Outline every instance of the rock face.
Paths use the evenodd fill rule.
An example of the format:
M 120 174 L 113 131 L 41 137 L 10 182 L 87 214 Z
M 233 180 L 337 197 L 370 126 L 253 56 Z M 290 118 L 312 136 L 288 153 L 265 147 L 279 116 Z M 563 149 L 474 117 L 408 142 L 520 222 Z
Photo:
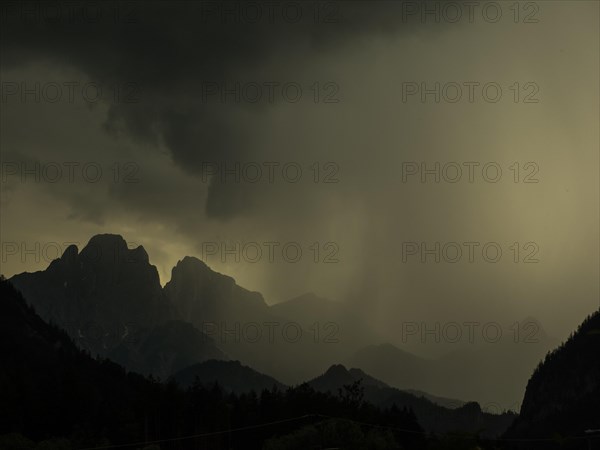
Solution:
M 146 251 L 141 247 L 129 249 L 124 239 L 116 234 L 95 235 L 79 253 L 76 246 L 69 246 L 60 259 L 54 260 L 45 271 L 15 275 L 10 280 L 45 321 L 54 323 L 68 332 L 77 345 L 95 355 L 112 358 L 128 369 L 164 379 L 189 365 L 212 359 L 236 359 L 264 373 L 269 373 L 288 384 L 296 383 L 313 376 L 341 353 L 347 353 L 337 333 L 335 343 L 326 342 L 332 330 L 321 326 L 317 333 L 309 320 L 296 322 L 297 318 L 280 316 L 266 304 L 261 294 L 239 287 L 233 278 L 213 271 L 196 257 L 185 257 L 173 268 L 171 280 L 162 289 L 156 267 L 150 264 Z
M 53 261 L 45 271 L 15 275 L 10 279 L 44 320 L 55 323 L 69 332 L 79 345 L 94 354 L 106 355 L 110 350 L 119 344 L 126 333 L 158 325 L 176 317 L 176 311 L 162 292 L 156 267 L 149 263 L 148 255 L 142 246 L 130 250 L 124 239 L 117 235 L 104 234 L 94 236 L 79 254 L 75 245 L 67 248 L 61 258 Z
M 208 360 L 225 360 L 230 359 L 215 344 L 214 340 L 200 331 L 191 324 L 183 321 L 173 320 L 149 329 L 141 330 L 129 340 L 125 339 L 114 349 L 109 354 L 109 358 L 131 370 L 146 375 L 152 375 L 164 380 L 178 371 L 191 365 Z
M 191 322 L 202 330 L 208 324 L 217 324 L 221 322 L 232 322 L 239 321 L 250 322 L 264 319 L 268 312 L 268 308 L 261 294 L 257 292 L 251 292 L 237 285 L 234 279 L 228 276 L 212 271 L 205 263 L 194 257 L 185 257 L 173 268 L 171 279 L 165 286 L 164 290 L 167 298 L 178 310 L 182 319 Z
M 94 236 L 80 253 L 75 245 L 68 247 L 60 259 L 56 259 L 43 271 L 16 275 L 10 280 L 45 321 L 51 322 L 66 330 L 77 345 L 95 355 L 110 357 L 130 370 L 153 375 L 164 379 L 187 366 L 211 359 L 230 359 L 220 348 L 238 357 L 243 356 L 248 363 L 260 362 L 260 358 L 266 358 L 264 345 L 246 342 L 238 336 L 227 335 L 227 330 L 235 329 L 242 330 L 247 323 L 261 323 L 274 320 L 261 294 L 249 291 L 237 285 L 233 278 L 214 272 L 200 260 L 187 256 L 173 268 L 171 280 L 162 289 L 156 267 L 150 264 L 148 255 L 142 246 L 130 250 L 125 240 L 119 235 L 104 234 Z M 203 333 L 202 329 L 208 329 L 215 340 Z
M 600 352 L 600 312 L 597 311 L 586 319 L 572 336 L 565 343 L 549 354 L 537 368 L 528 382 L 519 418 L 506 434 L 511 438 L 540 438 L 579 436 L 584 436 L 586 429 L 600 429 Z M 564 444 L 566 448 L 576 448 L 581 442 L 567 440 Z
M 293 337 L 297 330 L 296 325 L 289 327 L 291 321 L 273 314 L 260 293 L 247 290 L 237 285 L 233 278 L 213 271 L 203 262 L 193 257 L 185 257 L 173 268 L 171 280 L 165 285 L 164 291 L 168 300 L 176 307 L 182 319 L 191 323 L 198 329 L 214 339 L 217 346 L 233 358 L 261 372 L 270 374 L 287 384 L 293 384 L 312 375 L 319 364 L 323 346 L 312 341 L 313 337 L 304 330 L 299 331 L 300 339 L 286 339 L 285 330 Z

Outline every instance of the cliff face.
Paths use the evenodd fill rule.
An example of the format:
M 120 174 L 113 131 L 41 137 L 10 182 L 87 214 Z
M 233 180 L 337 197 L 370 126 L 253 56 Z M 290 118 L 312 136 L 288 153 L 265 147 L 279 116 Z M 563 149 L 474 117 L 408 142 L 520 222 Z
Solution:
M 67 331 L 79 346 L 95 354 L 105 355 L 128 335 L 135 331 L 155 326 L 177 317 L 176 311 L 163 293 L 156 267 L 149 263 L 148 255 L 142 246 L 130 250 L 124 239 L 117 235 L 104 234 L 93 237 L 80 253 L 76 246 L 69 246 L 60 259 L 54 260 L 45 271 L 18 274 L 11 278 L 12 284 L 21 291 L 27 300 L 44 320 L 55 323 Z
M 165 285 L 164 292 L 171 303 L 176 306 L 183 320 L 189 321 L 201 329 L 207 323 L 218 323 L 222 321 L 234 322 L 239 321 L 254 321 L 263 320 L 269 316 L 268 308 L 261 294 L 257 292 L 251 292 L 237 285 L 233 278 L 213 271 L 205 263 L 194 257 L 184 257 L 172 270 L 171 280 Z
M 569 339 L 557 349 L 547 355 L 545 359 L 537 368 L 529 380 L 519 417 L 507 433 L 508 437 L 530 438 L 532 437 L 583 436 L 586 429 L 600 429 L 600 354 L 600 312 L 597 311 L 586 319 Z

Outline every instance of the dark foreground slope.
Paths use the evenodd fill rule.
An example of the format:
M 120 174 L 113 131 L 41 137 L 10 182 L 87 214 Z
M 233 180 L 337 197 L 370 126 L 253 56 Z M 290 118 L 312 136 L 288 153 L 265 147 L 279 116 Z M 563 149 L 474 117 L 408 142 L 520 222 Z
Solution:
M 556 443 L 561 442 L 562 448 L 586 448 L 587 443 L 586 430 L 600 428 L 600 312 L 595 312 L 584 321 L 573 335 L 561 346 L 547 355 L 545 359 L 537 368 L 529 380 L 519 417 L 507 433 L 507 438 L 542 438 L 553 439 Z M 533 444 L 529 442 L 527 449 L 540 448 L 550 448 L 548 443 Z M 600 433 L 596 433 L 595 446 L 589 448 L 600 448 Z
M 54 436 L 71 436 L 75 434 L 84 441 L 100 441 L 106 437 L 112 440 L 132 438 L 140 434 L 141 409 L 151 410 L 150 398 L 145 395 L 154 392 L 154 385 L 140 376 L 126 373 L 121 367 L 111 362 L 94 360 L 77 348 L 67 334 L 55 326 L 45 323 L 24 300 L 11 284 L 3 280 L 0 285 L 0 352 L 2 359 L 0 366 L 0 433 L 18 432 L 35 440 L 45 439 Z M 98 433 L 105 428 L 106 434 Z

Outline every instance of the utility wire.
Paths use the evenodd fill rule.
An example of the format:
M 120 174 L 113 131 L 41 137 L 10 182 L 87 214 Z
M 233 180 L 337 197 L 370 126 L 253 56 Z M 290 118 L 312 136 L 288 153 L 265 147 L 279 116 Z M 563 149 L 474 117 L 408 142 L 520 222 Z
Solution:
M 361 425 L 376 428 L 382 428 L 404 433 L 424 435 L 436 435 L 445 436 L 455 434 L 464 437 L 464 435 L 455 433 L 446 433 L 419 431 L 400 428 L 391 426 L 374 424 L 358 421 L 342 417 L 331 416 L 322 414 L 307 414 L 302 416 L 254 425 L 218 431 L 173 438 L 169 438 L 150 441 L 85 448 L 79 450 L 100 450 L 147 445 L 198 438 L 207 437 L 268 427 L 274 425 L 298 421 L 313 417 L 318 417 L 328 419 L 344 420 Z M 558 438 L 480 438 L 484 441 L 499 442 L 556 442 Z M 570 436 L 558 439 L 563 440 L 574 440 L 599 439 L 600 435 L 595 436 Z

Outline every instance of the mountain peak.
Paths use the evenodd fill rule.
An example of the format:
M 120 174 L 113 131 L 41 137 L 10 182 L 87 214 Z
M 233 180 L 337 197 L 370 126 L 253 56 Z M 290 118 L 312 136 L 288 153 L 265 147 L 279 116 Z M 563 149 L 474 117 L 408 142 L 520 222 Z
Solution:
M 164 292 L 172 304 L 176 306 L 184 319 L 196 324 L 201 329 L 206 322 L 237 321 L 264 321 L 268 308 L 261 294 L 257 292 L 251 292 L 237 285 L 234 278 L 214 271 L 202 261 L 195 257 L 187 256 L 178 262 L 171 272 L 171 278 L 164 287 Z
M 210 269 L 206 263 L 196 257 L 192 256 L 185 256 L 183 259 L 178 261 L 176 266 L 195 268 L 206 269 Z
M 70 244 L 65 250 L 62 255 L 60 259 L 65 262 L 69 263 L 75 261 L 78 255 L 79 251 L 77 246 L 73 244 Z
M 348 371 L 344 365 L 340 364 L 335 364 L 328 368 L 324 375 L 331 376 L 345 375 L 348 374 Z
M 105 331 L 100 338 L 82 339 L 79 329 L 92 320 L 101 329 L 112 330 L 124 323 L 134 324 L 137 329 L 154 326 L 176 316 L 176 310 L 168 301 L 162 290 L 156 267 L 150 264 L 148 254 L 141 245 L 131 250 L 122 236 L 113 234 L 100 234 L 92 237 L 79 254 L 76 245 L 69 245 L 60 258 L 52 261 L 46 270 L 30 274 L 20 274 L 10 278 L 13 283 L 26 297 L 28 302 L 41 312 L 43 319 L 62 323 L 77 324 L 72 326 L 71 335 L 87 350 L 104 356 L 120 342 Z
M 224 280 L 229 280 L 230 283 L 234 283 L 233 278 L 214 271 L 203 261 L 193 256 L 185 256 L 184 258 L 178 261 L 171 271 L 171 281 L 183 277 L 186 279 L 198 281 L 202 279 L 217 277 Z
M 317 377 L 309 382 L 309 384 L 319 391 L 329 391 L 334 392 L 345 385 L 360 381 L 363 386 L 368 386 L 378 388 L 390 388 L 387 384 L 367 374 L 360 369 L 356 368 L 347 369 L 343 364 L 334 364 L 322 375 Z
M 118 255 L 122 254 L 128 250 L 126 242 L 121 235 L 107 234 L 99 234 L 92 237 L 80 253 L 80 257 L 89 262 L 109 261 L 107 260 L 115 261 Z
M 100 262 L 113 263 L 117 261 L 122 261 L 149 264 L 149 256 L 144 247 L 140 245 L 134 249 L 130 248 L 125 240 L 121 235 L 113 234 L 99 234 L 92 237 L 87 244 L 82 250 L 79 256 L 88 262 Z M 69 252 L 74 251 L 68 247 Z
M 127 244 L 125 240 L 121 235 L 115 234 L 107 234 L 98 234 L 93 236 L 89 241 L 86 247 L 91 246 L 96 246 L 102 248 L 109 246 L 112 246 L 116 248 L 127 248 Z

